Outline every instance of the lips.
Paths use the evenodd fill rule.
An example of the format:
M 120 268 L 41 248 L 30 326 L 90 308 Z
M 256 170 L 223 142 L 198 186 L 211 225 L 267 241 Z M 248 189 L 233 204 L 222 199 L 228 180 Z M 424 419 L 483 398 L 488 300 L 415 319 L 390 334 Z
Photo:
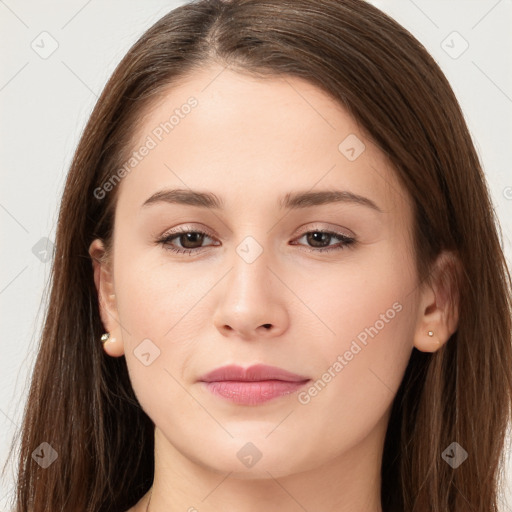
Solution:
M 225 366 L 208 373 L 200 378 L 201 384 L 210 392 L 215 395 L 238 405 L 258 405 L 277 398 L 296 392 L 310 380 L 308 377 L 292 373 L 281 368 L 259 364 L 245 369 L 235 365 Z
M 218 368 L 202 376 L 199 380 L 205 382 L 237 381 L 242 382 L 250 382 L 274 380 L 289 382 L 301 382 L 309 380 L 308 377 L 295 374 L 278 367 L 259 364 L 245 368 L 235 365 L 230 365 Z

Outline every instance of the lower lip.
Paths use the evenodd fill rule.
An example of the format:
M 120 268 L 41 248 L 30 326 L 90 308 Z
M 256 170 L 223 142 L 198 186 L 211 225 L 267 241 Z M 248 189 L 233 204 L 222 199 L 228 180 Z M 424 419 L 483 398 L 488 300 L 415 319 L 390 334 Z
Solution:
M 281 396 L 293 393 L 305 385 L 309 381 L 294 382 L 275 380 L 267 380 L 265 381 L 256 381 L 252 382 L 244 381 L 226 381 L 204 382 L 208 390 L 214 394 L 222 397 L 238 404 L 249 405 L 255 405 L 263 403 Z

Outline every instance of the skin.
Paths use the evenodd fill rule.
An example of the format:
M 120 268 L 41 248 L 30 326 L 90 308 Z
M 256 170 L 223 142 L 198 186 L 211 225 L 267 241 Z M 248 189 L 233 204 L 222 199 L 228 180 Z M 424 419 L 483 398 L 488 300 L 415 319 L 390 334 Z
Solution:
M 115 340 L 103 345 L 109 357 L 125 356 L 133 387 L 142 407 L 155 424 L 155 475 L 149 511 L 222 511 L 380 511 L 380 470 L 384 440 L 392 402 L 401 381 L 413 348 L 432 352 L 439 349 L 456 329 L 457 315 L 453 313 L 453 292 L 442 287 L 441 281 L 419 286 L 412 250 L 412 205 L 388 161 L 347 112 L 322 91 L 297 77 L 257 79 L 213 65 L 191 76 L 186 82 L 168 89 L 144 116 L 134 136 L 133 151 L 141 147 L 149 134 L 192 95 L 200 102 L 119 184 L 112 257 L 101 265 L 98 259 L 104 250 L 100 239 L 90 245 L 103 325 Z M 206 372 L 226 364 L 271 364 L 311 378 L 314 384 L 350 348 L 353 341 L 398 302 L 402 309 L 363 346 L 308 403 L 301 403 L 295 393 L 256 406 L 236 405 L 205 391 L 197 380 Z M 278 200 L 290 191 L 348 190 L 373 200 L 383 212 L 353 203 L 334 203 L 287 211 L 279 208 Z M 140 207 L 149 196 L 165 187 L 214 192 L 226 202 L 224 210 L 163 203 Z M 187 246 L 199 248 L 194 255 L 172 253 L 155 240 L 180 225 L 189 231 L 206 230 L 214 234 Z M 321 254 L 314 249 L 341 245 L 336 237 L 316 243 L 304 234 L 323 228 L 357 238 L 357 244 Z M 365 143 L 365 150 L 352 162 L 337 147 L 351 133 Z M 161 354 L 146 367 L 133 352 L 145 338 L 159 348 Z M 247 236 L 253 237 L 263 252 L 250 264 L 237 253 L 237 248 Z M 242 464 L 236 453 L 250 441 L 263 456 L 251 468 Z M 145 511 L 149 492 L 130 511 Z M 169 243 L 181 249 L 188 241 L 178 237 Z M 444 252 L 436 263 L 439 270 L 450 259 Z

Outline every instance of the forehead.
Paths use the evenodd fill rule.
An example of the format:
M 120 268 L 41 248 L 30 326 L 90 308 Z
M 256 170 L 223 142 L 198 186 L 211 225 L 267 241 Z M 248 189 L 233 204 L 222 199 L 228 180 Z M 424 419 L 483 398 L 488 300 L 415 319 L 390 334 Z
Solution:
M 386 211 L 410 209 L 409 201 L 388 161 L 344 108 L 327 94 L 307 81 L 291 76 L 258 78 L 217 66 L 211 66 L 195 73 L 166 89 L 141 116 L 135 130 L 129 154 L 139 154 L 124 163 L 127 170 L 120 186 L 119 207 L 141 205 L 150 195 L 163 188 L 185 188 L 209 190 L 226 199 L 227 206 L 247 206 L 250 202 L 269 203 L 295 189 L 342 188 L 371 197 Z

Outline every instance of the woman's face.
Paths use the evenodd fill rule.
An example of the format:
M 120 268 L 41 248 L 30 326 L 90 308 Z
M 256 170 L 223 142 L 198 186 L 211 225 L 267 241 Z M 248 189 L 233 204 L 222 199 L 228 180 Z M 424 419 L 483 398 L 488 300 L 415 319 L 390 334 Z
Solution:
M 112 266 L 112 308 L 102 312 L 104 324 L 123 348 L 133 388 L 143 408 L 155 424 L 160 453 L 177 454 L 212 470 L 254 477 L 282 476 L 318 467 L 354 452 L 370 439 L 383 443 L 390 407 L 410 357 L 418 316 L 417 278 L 412 252 L 412 208 L 389 163 L 343 108 L 314 86 L 298 78 L 255 79 L 213 66 L 170 90 L 141 120 L 117 193 Z M 301 376 L 300 384 L 218 384 L 211 387 L 232 397 L 214 394 L 200 378 L 218 367 L 235 364 L 245 368 L 258 364 L 275 366 Z M 290 392 L 265 399 L 264 393 L 270 389 Z M 196 199 L 194 193 L 208 194 L 207 199 Z

